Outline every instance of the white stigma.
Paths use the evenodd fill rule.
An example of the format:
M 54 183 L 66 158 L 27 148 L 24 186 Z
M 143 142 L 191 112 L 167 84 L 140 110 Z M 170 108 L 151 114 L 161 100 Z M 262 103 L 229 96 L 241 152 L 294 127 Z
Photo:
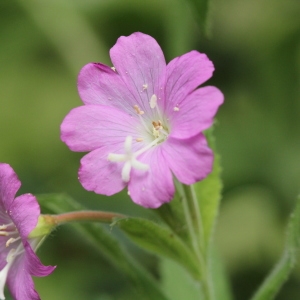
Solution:
M 131 169 L 132 168 L 139 170 L 147 171 L 149 167 L 148 165 L 140 162 L 136 159 L 138 152 L 136 153 L 132 152 L 132 138 L 131 136 L 127 136 L 125 140 L 124 146 L 125 150 L 125 154 L 120 154 L 110 153 L 108 156 L 108 160 L 112 162 L 124 162 L 124 167 L 123 165 L 121 176 L 122 174 L 122 180 L 125 182 L 129 182 Z

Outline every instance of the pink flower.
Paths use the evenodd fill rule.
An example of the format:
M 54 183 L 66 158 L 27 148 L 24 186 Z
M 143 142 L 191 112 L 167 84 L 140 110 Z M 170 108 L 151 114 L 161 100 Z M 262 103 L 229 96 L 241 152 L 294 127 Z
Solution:
M 127 37 L 120 37 L 110 52 L 113 68 L 99 63 L 91 63 L 84 66 L 79 75 L 78 84 L 79 94 L 85 105 L 73 109 L 65 118 L 61 126 L 61 138 L 72 151 L 86 151 L 90 152 L 82 158 L 79 173 L 79 180 L 85 189 L 101 194 L 112 195 L 122 190 L 127 184 L 130 196 L 134 202 L 145 207 L 156 208 L 172 199 L 174 192 L 173 174 L 183 184 L 192 184 L 206 177 L 212 171 L 213 155 L 202 132 L 212 125 L 214 116 L 219 106 L 223 101 L 223 95 L 217 88 L 210 86 L 195 89 L 211 77 L 214 69 L 213 65 L 206 55 L 193 51 L 172 60 L 167 66 L 161 49 L 153 37 L 140 33 L 135 33 Z
M 6 282 L 14 299 L 19 300 L 36 300 L 41 299 L 35 290 L 33 281 L 31 276 L 37 276 L 39 277 L 49 275 L 55 268 L 51 266 L 44 266 L 34 252 L 42 238 L 36 238 L 32 239 L 28 238 L 29 233 L 36 227 L 40 213 L 40 209 L 36 199 L 32 194 L 25 194 L 14 198 L 21 184 L 14 171 L 8 164 L 0 163 L 0 271 L 0 299 L 5 299 L 4 294 L 4 287 Z

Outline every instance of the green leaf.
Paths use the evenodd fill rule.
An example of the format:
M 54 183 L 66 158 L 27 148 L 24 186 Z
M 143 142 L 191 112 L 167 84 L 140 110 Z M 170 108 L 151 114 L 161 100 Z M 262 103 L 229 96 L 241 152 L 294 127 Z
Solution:
M 193 300 L 200 300 L 205 299 L 201 289 L 200 283 L 194 280 L 186 270 L 181 266 L 173 261 L 166 259 L 162 259 L 160 263 L 160 271 L 162 279 L 162 286 L 171 300 L 180 300 L 184 299 Z
M 195 16 L 195 18 L 201 31 L 206 35 L 209 35 L 209 25 L 208 21 L 209 11 L 209 0 L 190 0 L 186 1 L 189 2 L 193 12 Z
M 216 249 L 212 249 L 212 251 L 209 251 L 210 255 L 209 259 L 210 259 L 209 265 L 210 265 L 209 271 L 210 271 L 209 277 L 211 286 L 212 294 L 212 299 L 217 300 L 231 300 L 232 298 L 232 294 L 229 285 L 229 281 L 222 262 Z
M 295 210 L 291 216 L 288 227 L 285 249 L 278 263 L 270 273 L 258 290 L 252 298 L 252 300 L 269 300 L 273 299 L 277 294 L 282 286 L 288 278 L 292 270 L 295 265 L 297 257 L 297 253 L 300 247 L 300 197 L 298 197 Z
M 123 247 L 101 224 L 97 223 L 81 222 L 83 223 L 72 223 L 71 225 L 92 245 L 100 252 L 120 271 L 125 274 L 128 279 L 132 282 L 138 295 L 144 299 L 150 300 L 155 299 L 164 300 L 168 300 L 159 287 L 157 282 L 153 279 L 149 273 L 136 263 Z M 84 207 L 69 196 L 62 194 L 50 194 L 46 195 L 41 195 L 37 197 L 40 204 L 47 212 L 47 213 L 58 214 L 76 210 L 84 210 Z
M 221 172 L 220 159 L 219 155 L 216 153 L 215 140 L 213 136 L 212 129 L 210 129 L 206 132 L 206 136 L 210 147 L 214 152 L 215 157 L 212 172 L 203 180 L 195 184 L 194 187 L 195 191 L 199 204 L 204 236 L 205 245 L 208 246 L 211 238 L 212 232 L 218 212 L 220 201 L 221 200 L 222 182 L 220 176 Z
M 198 273 L 200 269 L 198 265 L 195 257 L 190 250 L 170 229 L 161 226 L 149 220 L 138 218 L 124 218 L 116 221 L 116 224 L 137 244 L 143 248 L 164 257 L 169 258 L 179 263 L 187 269 L 195 279 L 200 279 L 202 275 Z

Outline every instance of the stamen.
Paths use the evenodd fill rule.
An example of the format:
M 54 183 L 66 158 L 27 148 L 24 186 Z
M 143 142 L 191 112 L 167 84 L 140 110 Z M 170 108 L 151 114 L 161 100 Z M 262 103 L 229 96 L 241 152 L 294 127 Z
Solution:
M 162 124 L 160 120 L 156 121 L 158 122 L 153 121 L 152 124 L 155 130 L 159 130 L 162 129 Z
M 145 112 L 141 110 L 138 105 L 135 105 L 133 106 L 135 110 L 138 115 L 143 115 L 144 113 Z
M 168 132 L 164 129 L 161 121 L 159 120 L 157 121 L 152 121 L 153 128 L 153 132 L 152 133 L 155 138 L 158 138 L 160 135 L 161 132 L 166 138 L 168 136 Z M 163 139 L 163 137 L 160 138 Z
M 137 143 L 138 142 L 142 142 L 143 140 L 143 138 L 136 138 Z
M 0 230 L 6 229 L 10 227 L 13 228 L 15 228 L 15 226 L 13 222 L 9 222 L 11 223 L 1 225 L 0 228 Z
M 143 153 L 149 149 L 153 146 L 158 144 L 162 139 L 162 137 L 159 137 L 157 138 L 150 143 L 148 145 L 141 149 L 136 152 L 135 153 L 136 158 L 139 155 Z
M 15 257 L 16 251 L 16 249 L 12 248 L 9 252 L 6 258 L 7 263 L 11 263 Z
M 0 231 L 0 236 L 7 236 L 10 234 L 8 232 L 4 231 Z
M 150 106 L 152 109 L 156 107 L 157 103 L 157 97 L 154 93 L 151 97 L 150 102 L 149 101 Z
M 6 243 L 6 247 L 8 247 L 8 246 L 16 241 L 20 240 L 20 237 L 16 238 L 12 238 L 8 239 Z
M 144 120 L 142 116 L 140 114 L 139 116 L 140 120 L 147 132 L 151 135 L 152 133 L 149 128 L 149 125 L 148 127 Z

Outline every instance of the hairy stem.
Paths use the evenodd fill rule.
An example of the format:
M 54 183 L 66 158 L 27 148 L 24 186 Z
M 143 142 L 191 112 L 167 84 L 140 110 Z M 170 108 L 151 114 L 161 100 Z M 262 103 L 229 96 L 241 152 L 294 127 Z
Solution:
M 209 287 L 208 279 L 207 266 L 207 261 L 204 249 L 205 249 L 204 240 L 203 228 L 202 221 L 199 208 L 198 203 L 193 187 L 184 185 L 176 181 L 176 186 L 180 195 L 182 203 L 187 226 L 191 244 L 194 252 L 197 258 L 200 270 L 201 278 L 202 278 L 201 283 L 204 299 L 207 300 L 211 299 L 211 295 Z
M 51 215 L 57 225 L 58 225 L 69 222 L 80 221 L 95 221 L 105 223 L 112 223 L 114 218 L 123 218 L 127 216 L 116 213 L 97 211 L 73 211 L 75 212 L 70 212 L 57 215 Z

